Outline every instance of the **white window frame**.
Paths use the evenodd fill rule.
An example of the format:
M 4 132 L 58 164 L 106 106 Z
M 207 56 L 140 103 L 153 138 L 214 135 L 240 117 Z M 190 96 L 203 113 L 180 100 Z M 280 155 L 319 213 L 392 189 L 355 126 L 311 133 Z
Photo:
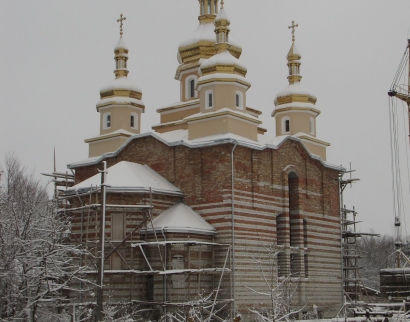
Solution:
M 281 124 L 282 134 L 289 134 L 291 129 L 290 118 L 289 116 L 286 116 L 281 119 Z M 289 121 L 289 131 L 286 131 L 286 121 Z
M 313 117 L 310 117 L 310 134 L 315 135 L 315 121 Z
M 194 87 L 195 87 L 196 86 L 198 77 L 195 75 L 191 75 L 187 77 L 185 83 L 185 96 L 186 100 L 193 99 L 198 97 L 198 93 L 195 88 L 194 89 L 194 97 L 191 97 L 191 90 L 190 86 L 191 80 L 194 80 Z
M 213 90 L 207 90 L 205 93 L 205 109 L 210 109 L 214 107 L 215 98 L 213 92 Z M 211 105 L 210 107 L 209 97 L 210 93 L 212 96 L 212 100 Z
M 134 117 L 134 125 L 133 127 L 129 126 L 133 129 L 134 129 L 138 130 L 139 128 L 139 115 L 137 113 L 133 112 L 132 114 L 131 112 L 130 119 L 131 122 L 131 117 Z
M 110 129 L 112 126 L 112 121 L 111 112 L 107 112 L 103 114 L 103 127 L 104 131 L 106 129 Z M 108 116 L 110 119 L 110 126 L 108 126 Z
M 236 91 L 235 100 L 235 106 L 238 108 L 242 110 L 244 109 L 244 105 L 243 92 L 239 91 Z M 239 104 L 237 105 L 236 103 L 237 97 L 238 95 L 239 100 Z

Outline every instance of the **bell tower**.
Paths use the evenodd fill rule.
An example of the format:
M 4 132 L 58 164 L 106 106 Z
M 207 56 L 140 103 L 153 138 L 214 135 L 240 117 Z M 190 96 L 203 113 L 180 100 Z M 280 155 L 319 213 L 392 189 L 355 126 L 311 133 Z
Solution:
M 299 26 L 292 21 L 292 25 L 287 28 L 292 29 L 292 44 L 287 55 L 288 77 L 287 77 L 289 85 L 284 89 L 278 93 L 274 101 L 275 108 L 271 115 L 276 118 L 276 136 L 289 135 L 300 138 L 310 152 L 319 156 L 326 161 L 326 147 L 330 145 L 329 143 L 316 139 L 316 118 L 321 112 L 315 106 L 317 100 L 316 96 L 304 87 L 301 83 L 302 77 L 300 73 L 301 59 L 301 55 L 295 44 L 295 28 Z
M 140 133 L 141 119 L 141 115 L 145 109 L 144 103 L 141 101 L 142 97 L 142 91 L 128 79 L 129 72 L 127 68 L 128 54 L 129 50 L 123 38 L 123 22 L 127 19 L 121 14 L 117 22 L 120 22 L 120 38 L 114 50 L 115 70 L 114 69 L 115 78 L 111 83 L 100 90 L 100 100 L 95 107 L 100 114 L 100 134 L 97 136 L 84 141 L 89 144 L 89 157 L 97 156 L 107 152 L 112 152 L 118 149 L 130 136 Z

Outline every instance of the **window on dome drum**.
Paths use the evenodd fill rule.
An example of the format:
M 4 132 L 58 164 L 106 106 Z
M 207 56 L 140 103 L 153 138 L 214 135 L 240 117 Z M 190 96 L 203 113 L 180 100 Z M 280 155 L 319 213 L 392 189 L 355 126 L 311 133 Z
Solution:
M 310 134 L 315 134 L 314 127 L 314 120 L 312 116 L 310 119 Z
M 218 12 L 217 1 L 214 1 L 214 13 L 217 14 Z
M 139 118 L 138 114 L 133 112 L 132 114 L 131 112 L 130 121 L 130 127 L 134 129 L 138 129 L 139 125 Z
M 208 0 L 208 9 L 207 7 L 208 14 L 211 14 L 211 0 Z
M 193 79 L 191 79 L 189 85 L 190 83 L 190 89 L 189 87 L 190 93 L 190 98 L 194 98 L 195 96 L 195 80 Z
M 290 132 L 290 118 L 289 116 L 285 116 L 281 118 L 281 134 L 289 134 Z
M 109 129 L 111 126 L 111 113 L 109 112 L 107 112 L 103 114 L 103 129 Z
M 213 107 L 213 91 L 211 90 L 207 90 L 205 93 L 205 108 L 208 109 Z
M 243 93 L 239 91 L 237 91 L 236 94 L 236 107 L 240 109 L 243 109 L 244 105 L 243 100 Z

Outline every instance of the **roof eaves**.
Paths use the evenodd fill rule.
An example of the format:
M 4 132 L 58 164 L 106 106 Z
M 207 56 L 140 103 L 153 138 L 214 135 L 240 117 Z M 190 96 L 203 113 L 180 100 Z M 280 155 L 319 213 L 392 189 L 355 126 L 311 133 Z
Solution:
M 347 169 L 343 167 L 330 164 L 324 161 L 318 156 L 310 152 L 306 147 L 301 139 L 290 136 L 285 137 L 278 145 L 270 144 L 262 144 L 252 143 L 230 138 L 224 138 L 195 143 L 190 143 L 183 140 L 180 140 L 172 142 L 168 142 L 157 134 L 152 132 L 145 132 L 147 133 L 137 134 L 132 136 L 125 141 L 122 146 L 113 152 L 109 152 L 97 157 L 80 162 L 69 164 L 66 166 L 70 169 L 74 169 L 78 167 L 93 165 L 98 164 L 105 159 L 117 156 L 132 140 L 151 136 L 164 144 L 168 146 L 177 146 L 181 145 L 190 148 L 198 148 L 214 146 L 224 144 L 237 144 L 240 146 L 246 147 L 262 151 L 268 148 L 275 149 L 275 150 L 279 148 L 288 140 L 293 140 L 301 143 L 310 157 L 320 162 L 324 167 L 343 172 Z

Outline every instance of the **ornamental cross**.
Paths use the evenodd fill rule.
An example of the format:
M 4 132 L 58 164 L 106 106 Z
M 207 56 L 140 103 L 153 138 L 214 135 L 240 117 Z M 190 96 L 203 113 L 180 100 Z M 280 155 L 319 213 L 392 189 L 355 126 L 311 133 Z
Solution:
M 123 21 L 126 20 L 126 17 L 123 17 L 123 14 L 120 14 L 120 19 L 117 19 L 117 22 L 120 22 L 120 38 L 122 38 L 123 32 Z
M 295 40 L 295 36 L 294 34 L 295 32 L 295 28 L 298 27 L 298 24 L 295 24 L 293 20 L 292 23 L 292 25 L 287 28 L 292 29 L 292 42 L 296 41 Z

